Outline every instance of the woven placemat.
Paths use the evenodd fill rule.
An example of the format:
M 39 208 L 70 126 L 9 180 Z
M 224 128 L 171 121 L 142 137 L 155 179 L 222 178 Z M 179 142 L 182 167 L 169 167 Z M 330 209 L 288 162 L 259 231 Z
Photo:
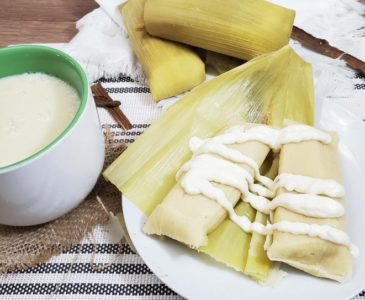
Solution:
M 42 225 L 23 227 L 17 227 L 0 225 L 0 273 L 5 273 L 28 268 L 47 261 L 52 257 L 65 251 L 78 243 L 98 225 L 107 222 L 109 218 L 101 204 L 96 200 L 96 194 L 101 198 L 107 210 L 112 212 L 115 215 L 122 211 L 121 204 L 121 195 L 117 188 L 106 181 L 101 174 L 93 190 L 81 204 L 73 210 L 65 215 L 53 221 Z M 106 151 L 104 169 L 110 165 L 127 147 L 124 143 L 115 143 L 107 137 L 105 145 Z

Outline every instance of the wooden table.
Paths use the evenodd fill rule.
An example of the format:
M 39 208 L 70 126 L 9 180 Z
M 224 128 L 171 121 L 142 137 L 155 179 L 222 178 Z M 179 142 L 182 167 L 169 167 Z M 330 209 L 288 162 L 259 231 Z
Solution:
M 76 34 L 75 22 L 84 15 L 99 6 L 92 0 L 0 0 L 0 47 L 4 47 L 10 44 L 25 43 L 38 43 L 67 42 Z M 365 0 L 359 0 L 360 2 L 365 4 Z
M 10 44 L 25 43 L 40 43 L 67 42 L 76 34 L 75 22 L 84 15 L 98 6 L 93 0 L 0 0 L 0 47 L 4 47 Z

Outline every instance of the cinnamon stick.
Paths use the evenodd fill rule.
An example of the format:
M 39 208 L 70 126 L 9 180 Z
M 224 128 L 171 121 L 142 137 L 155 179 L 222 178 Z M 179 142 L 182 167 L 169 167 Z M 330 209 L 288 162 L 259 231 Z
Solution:
M 94 96 L 94 99 L 97 107 L 106 107 L 108 108 L 117 107 L 121 105 L 121 102 L 119 101 L 112 100 L 112 102 L 105 100 L 105 97 L 103 96 Z
M 96 103 L 101 103 L 102 101 L 105 105 L 104 106 L 110 113 L 114 119 L 124 130 L 128 130 L 132 128 L 132 125 L 128 119 L 119 107 L 120 103 L 119 101 L 114 101 L 100 83 L 98 83 L 91 86 L 92 93 L 95 98 Z M 119 102 L 118 106 L 116 106 L 117 102 Z M 109 105 L 105 104 L 109 103 Z
M 335 47 L 331 46 L 327 40 L 318 38 L 308 33 L 302 29 L 295 26 L 294 25 L 291 37 L 295 40 L 299 41 L 303 46 L 312 50 L 316 52 L 335 59 L 340 59 L 346 62 L 347 66 L 361 73 L 365 74 L 365 63 L 359 59 Z

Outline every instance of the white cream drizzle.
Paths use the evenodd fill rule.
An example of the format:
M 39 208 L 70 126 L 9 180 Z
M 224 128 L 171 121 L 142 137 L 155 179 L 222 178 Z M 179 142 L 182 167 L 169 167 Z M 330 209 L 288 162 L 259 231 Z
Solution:
M 209 197 L 201 191 L 201 187 L 209 185 L 214 187 L 210 182 L 212 181 L 234 187 L 239 190 L 243 194 L 248 196 L 251 198 L 258 198 L 267 201 L 265 197 L 258 196 L 250 192 L 250 190 L 260 193 L 262 186 L 255 184 L 252 175 L 244 168 L 230 161 L 221 158 L 206 154 L 202 154 L 194 157 L 189 161 L 183 165 L 176 175 L 177 180 L 183 173 L 186 173 L 182 180 L 181 184 L 185 191 L 190 194 L 197 194 L 201 193 Z
M 325 195 L 331 197 L 337 198 L 344 197 L 345 193 L 344 187 L 336 181 L 331 179 L 324 179 L 314 178 L 306 176 L 286 173 L 282 173 L 275 178 L 274 185 L 274 194 L 279 188 L 283 187 L 288 191 L 295 191 L 299 193 L 303 193 L 315 195 Z
M 237 163 L 243 163 L 250 167 L 254 172 L 255 179 L 270 189 L 273 188 L 273 180 L 265 176 L 260 175 L 259 168 L 258 164 L 254 160 L 248 156 L 243 154 L 237 150 L 230 148 L 223 144 L 221 144 L 212 140 L 205 141 L 197 137 L 192 137 L 189 144 L 190 148 L 194 155 L 204 154 L 216 154 L 222 157 Z
M 194 157 L 181 168 L 177 175 L 177 179 L 184 173 L 186 173 L 182 180 L 181 185 L 185 191 L 190 194 L 203 194 L 208 197 L 212 198 L 211 193 L 207 194 L 208 192 L 203 188 L 210 187 L 210 189 L 221 190 L 212 185 L 211 182 L 221 183 L 238 189 L 242 194 L 242 200 L 250 204 L 252 207 L 261 212 L 267 214 L 279 207 L 283 207 L 310 217 L 330 218 L 339 217 L 344 214 L 344 208 L 340 203 L 328 197 L 308 194 L 293 194 L 285 193 L 276 197 L 271 201 L 264 197 L 253 193 L 250 191 L 260 191 L 254 183 L 253 178 L 247 170 L 240 166 L 234 163 L 221 158 L 205 154 Z M 223 200 L 219 200 L 220 205 Z M 213 198 L 218 201 L 217 197 Z
M 313 140 L 328 144 L 332 141 L 331 135 L 313 127 L 301 124 L 294 124 L 280 129 L 278 129 L 263 125 L 258 125 L 247 129 L 243 126 L 234 126 L 221 135 L 203 140 L 205 142 L 212 141 L 219 144 L 229 145 L 234 144 L 238 144 L 250 141 L 257 141 L 267 145 L 275 152 L 279 151 L 282 145 L 290 143 L 295 143 Z
M 269 214 L 277 208 L 282 207 L 307 216 L 322 218 L 335 218 L 344 215 L 344 208 L 340 203 L 328 197 L 344 197 L 344 187 L 334 180 L 327 180 L 292 174 L 281 174 L 274 181 L 260 174 L 258 165 L 253 159 L 237 151 L 225 146 L 250 141 L 259 141 L 278 151 L 283 144 L 312 140 L 320 141 L 327 144 L 331 142 L 331 135 L 306 125 L 290 125 L 282 129 L 276 129 L 262 125 L 250 128 L 246 132 L 244 126 L 237 126 L 233 127 L 221 135 L 206 140 L 194 137 L 190 141 L 190 147 L 194 155 L 192 159 L 183 165 L 176 175 L 177 179 L 184 174 L 180 184 L 187 194 L 201 194 L 216 201 L 227 210 L 231 220 L 247 232 L 254 232 L 264 235 L 272 234 L 274 230 L 296 234 L 301 234 L 315 237 L 348 247 L 353 255 L 357 256 L 358 250 L 350 241 L 349 237 L 345 232 L 326 225 L 322 225 L 283 221 L 273 224 L 264 225 L 256 222 L 252 222 L 245 216 L 239 216 L 235 213 L 234 208 L 222 190 L 210 182 L 215 182 L 234 187 L 242 193 L 242 200 L 248 203 L 254 208 L 262 213 Z M 274 197 L 280 186 L 289 191 L 295 191 L 303 194 L 284 193 L 270 201 L 264 197 Z M 236 163 L 243 163 L 252 168 L 254 172 L 254 177 L 244 168 Z M 264 185 L 255 184 L 254 179 Z
M 345 212 L 343 205 L 331 198 L 323 196 L 306 194 L 295 194 L 285 193 L 275 197 L 272 201 L 268 201 L 267 211 L 262 213 L 269 213 L 279 207 L 283 207 L 298 213 L 309 217 L 326 218 L 335 218 L 343 216 Z

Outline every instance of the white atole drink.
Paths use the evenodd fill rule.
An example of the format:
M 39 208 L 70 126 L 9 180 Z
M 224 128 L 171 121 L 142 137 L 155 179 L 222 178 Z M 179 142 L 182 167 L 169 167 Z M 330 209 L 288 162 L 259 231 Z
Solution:
M 55 77 L 41 73 L 25 73 L 25 74 L 10 76 L 0 79 L 0 167 L 7 166 L 22 160 L 36 153 L 54 141 L 66 128 L 75 116 L 80 104 L 80 99 L 75 89 L 63 81 Z

